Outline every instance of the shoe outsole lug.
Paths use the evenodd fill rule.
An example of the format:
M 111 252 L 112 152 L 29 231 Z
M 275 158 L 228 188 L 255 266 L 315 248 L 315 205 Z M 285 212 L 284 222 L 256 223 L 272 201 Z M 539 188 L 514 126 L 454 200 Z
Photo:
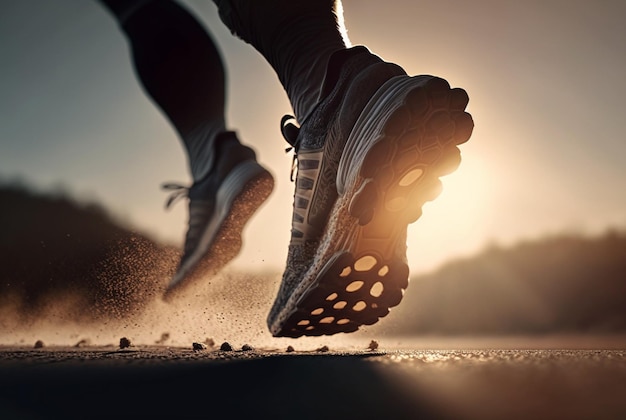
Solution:
M 470 137 L 473 130 L 474 124 L 471 115 L 465 112 L 455 112 L 452 116 L 455 122 L 455 126 L 456 128 L 454 138 L 454 145 L 460 145 L 468 141 Z
M 461 161 L 461 157 L 460 150 L 456 147 L 452 147 L 447 152 L 443 154 L 442 158 L 437 165 L 437 169 L 439 176 L 443 176 L 448 175 L 456 171 L 460 165 Z
M 421 155 L 420 160 L 424 165 L 431 165 L 438 161 L 441 156 L 442 156 L 442 152 L 440 148 L 436 147 L 432 147 L 421 151 Z
M 443 190 L 443 186 L 441 181 L 439 179 L 435 179 L 428 187 L 423 190 L 423 195 L 425 202 L 435 201 L 434 200 L 439 197 Z
M 450 95 L 450 110 L 462 111 L 466 108 L 469 102 L 469 97 L 467 93 L 464 89 L 458 88 L 452 88 Z
M 422 209 L 422 205 L 421 205 L 413 207 L 412 205 L 406 212 L 406 216 L 408 224 L 414 223 L 415 222 L 421 217 L 423 213 Z
M 446 144 L 449 139 L 454 135 L 455 131 L 455 123 L 450 116 L 449 112 L 442 111 L 438 111 L 429 118 L 427 125 L 427 133 L 431 134 L 438 139 L 439 144 Z
M 400 261 L 387 265 L 378 260 L 374 264 L 359 271 L 356 267 L 357 263 L 362 258 L 356 258 L 350 254 L 344 253 L 326 268 L 320 278 L 320 282 L 317 286 L 303 295 L 298 310 L 292 315 L 293 325 L 289 328 L 283 330 L 280 336 L 297 337 L 304 335 L 314 336 L 356 331 L 359 325 L 370 325 L 377 322 L 379 318 L 387 315 L 390 307 L 395 306 L 400 302 L 402 294 L 402 286 L 406 287 L 406 280 L 408 272 L 408 267 Z M 374 296 L 371 289 L 378 284 L 383 284 L 383 290 L 378 296 Z M 352 291 L 347 287 L 355 281 L 363 284 L 357 289 Z M 350 273 L 341 278 L 338 274 L 345 271 L 346 267 L 351 267 Z M 331 293 L 337 296 L 330 300 L 325 299 L 331 294 L 329 290 L 335 290 Z M 328 324 L 321 321 L 332 319 Z M 339 323 L 345 319 L 347 323 Z
M 273 335 L 291 337 L 329 335 L 356 331 L 361 325 L 373 325 L 401 302 L 409 281 L 409 269 L 405 256 L 388 250 L 402 248 L 407 226 L 421 217 L 423 204 L 434 199 L 441 193 L 442 187 L 439 178 L 452 172 L 460 165 L 460 151 L 456 146 L 468 140 L 474 127 L 471 116 L 463 111 L 468 102 L 467 93 L 462 89 L 451 89 L 446 80 L 432 77 L 426 80 L 420 77 L 399 82 L 409 85 L 408 91 L 397 90 L 393 93 L 404 98 L 395 108 L 381 116 L 378 134 L 370 134 L 368 149 L 360 155 L 361 162 L 347 162 L 346 168 L 356 168 L 358 175 L 345 190 L 344 197 L 351 197 L 345 206 L 336 203 L 334 211 L 348 213 L 337 218 L 350 226 L 349 217 L 354 221 L 347 233 L 335 234 L 343 240 L 334 240 L 332 229 L 328 229 L 327 261 L 324 268 L 311 270 L 306 276 L 313 279 L 307 290 L 293 302 L 291 312 L 285 311 L 284 319 L 273 323 L 270 319 L 270 329 Z M 366 257 L 374 258 L 375 262 L 358 271 L 357 266 Z M 332 253 L 333 246 L 338 250 Z

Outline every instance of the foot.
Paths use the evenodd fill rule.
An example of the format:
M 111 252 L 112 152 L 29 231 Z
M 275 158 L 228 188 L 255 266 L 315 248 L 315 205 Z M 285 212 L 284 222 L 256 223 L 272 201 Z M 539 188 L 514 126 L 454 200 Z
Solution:
M 183 254 L 177 270 L 166 289 L 164 299 L 170 300 L 188 286 L 200 279 L 217 273 L 240 252 L 242 243 L 241 234 L 246 223 L 272 192 L 274 183 L 272 175 L 258 163 L 253 150 L 240 144 L 233 132 L 227 132 L 216 143 L 217 160 L 214 166 L 205 178 L 193 184 L 187 191 L 189 202 L 189 218 Z M 168 205 L 182 193 L 173 193 Z M 167 185 L 171 189 L 182 189 L 182 187 Z
M 326 80 L 330 85 L 327 96 L 304 122 L 291 142 L 296 150 L 298 163 L 291 239 L 286 270 L 276 299 L 268 317 L 268 326 L 274 336 L 298 337 L 304 335 L 316 336 L 355 331 L 361 326 L 375 323 L 399 303 L 408 284 L 409 270 L 406 257 L 406 226 L 420 218 L 423 203 L 435 199 L 441 188 L 439 177 L 454 171 L 460 163 L 459 145 L 469 139 L 473 126 L 472 117 L 464 111 L 469 98 L 463 89 L 452 89 L 445 80 L 431 76 L 409 77 L 399 66 L 384 62 L 361 46 L 335 54 L 330 61 Z

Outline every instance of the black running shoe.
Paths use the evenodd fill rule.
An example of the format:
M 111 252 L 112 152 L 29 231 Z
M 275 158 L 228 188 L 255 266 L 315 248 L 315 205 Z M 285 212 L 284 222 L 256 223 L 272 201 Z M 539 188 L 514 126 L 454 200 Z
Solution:
M 330 61 L 327 77 L 328 94 L 299 129 L 283 130 L 296 151 L 297 167 L 291 240 L 286 268 L 279 291 L 268 318 L 268 326 L 274 336 L 316 336 L 355 331 L 362 325 L 374 324 L 400 302 L 408 284 L 409 270 L 406 257 L 406 227 L 421 216 L 422 204 L 438 197 L 441 187 L 439 177 L 455 171 L 461 161 L 458 145 L 468 140 L 473 128 L 472 117 L 464 111 L 469 98 L 463 89 L 452 89 L 445 80 L 432 76 L 409 77 L 398 65 L 384 62 L 361 46 L 334 54 Z
M 208 175 L 188 188 L 173 184 L 167 184 L 163 187 L 174 191 L 166 206 L 170 205 L 180 197 L 187 195 L 189 199 L 189 218 L 183 254 L 178 269 L 166 288 L 164 298 L 168 300 L 196 281 L 216 274 L 239 253 L 242 245 L 241 235 L 246 223 L 272 192 L 274 183 L 272 175 L 257 162 L 255 152 L 248 147 L 241 145 L 234 132 L 227 132 L 216 144 L 216 161 Z

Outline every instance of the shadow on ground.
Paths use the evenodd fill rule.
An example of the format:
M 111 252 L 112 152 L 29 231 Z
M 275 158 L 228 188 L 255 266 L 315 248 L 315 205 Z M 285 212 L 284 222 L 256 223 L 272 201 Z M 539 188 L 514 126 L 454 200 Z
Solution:
M 53 364 L 32 369 L 23 368 L 5 371 L 0 382 L 0 418 L 64 418 L 214 418 L 218 416 L 225 418 L 318 419 L 393 419 L 444 418 L 412 389 L 408 390 L 388 375 L 384 375 L 366 360 L 367 356 L 283 355 L 255 359 L 224 362 L 209 362 L 150 364 L 87 364 L 78 360 L 69 364 Z

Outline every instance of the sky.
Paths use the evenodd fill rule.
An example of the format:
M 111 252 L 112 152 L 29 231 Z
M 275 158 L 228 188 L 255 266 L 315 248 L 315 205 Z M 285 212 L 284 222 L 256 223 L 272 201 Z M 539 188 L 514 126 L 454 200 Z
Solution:
M 470 96 L 469 110 L 476 124 L 471 141 L 461 146 L 463 161 L 458 171 L 443 178 L 443 194 L 425 207 L 423 217 L 409 227 L 407 256 L 413 274 L 433 270 L 449 259 L 471 256 L 492 243 L 505 245 L 560 232 L 597 233 L 611 227 L 626 227 L 626 142 L 624 126 L 626 115 L 626 25 L 626 2 L 619 0 L 476 0 L 403 1 L 343 0 L 345 22 L 352 45 L 365 45 L 384 59 L 401 65 L 410 74 L 431 74 L 447 79 L 453 87 L 464 87 Z M 162 242 L 181 246 L 185 232 L 187 215 L 184 202 L 167 211 L 163 207 L 167 196 L 159 187 L 165 182 L 191 183 L 181 143 L 169 123 L 142 90 L 132 68 L 128 46 L 114 19 L 96 1 L 74 0 L 0 2 L 0 182 L 21 182 L 41 191 L 64 192 L 84 201 L 101 203 L 121 223 Z M 212 33 L 224 57 L 228 75 L 227 122 L 245 142 L 255 148 L 259 159 L 276 177 L 275 191 L 244 231 L 244 249 L 230 267 L 257 270 L 282 270 L 286 258 L 294 184 L 289 179 L 291 161 L 278 127 L 281 116 L 292 112 L 286 96 L 272 69 L 251 46 L 232 36 L 219 20 L 215 5 L 209 0 L 182 1 Z

